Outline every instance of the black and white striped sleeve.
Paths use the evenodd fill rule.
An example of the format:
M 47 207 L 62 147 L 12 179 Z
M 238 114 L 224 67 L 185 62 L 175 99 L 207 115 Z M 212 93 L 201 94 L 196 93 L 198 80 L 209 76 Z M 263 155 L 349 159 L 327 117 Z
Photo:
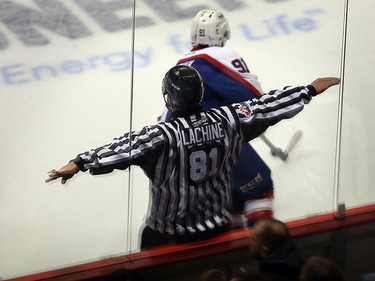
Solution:
M 163 132 L 156 126 L 151 126 L 149 127 L 145 127 L 140 131 L 131 132 L 113 140 L 112 143 L 91 150 L 77 155 L 72 161 L 78 165 L 81 171 L 85 171 L 89 170 L 91 174 L 104 174 L 112 172 L 115 169 L 123 170 L 132 165 L 139 165 L 148 154 L 156 150 L 161 146 L 164 145 L 165 138 Z
M 289 86 L 279 90 L 274 90 L 258 98 L 232 105 L 239 118 L 243 130 L 243 134 L 246 140 L 250 140 L 258 136 L 266 130 L 270 126 L 274 125 L 284 119 L 290 119 L 303 110 L 305 104 L 309 103 L 314 95 L 316 95 L 316 90 L 311 86 L 299 86 L 295 87 Z

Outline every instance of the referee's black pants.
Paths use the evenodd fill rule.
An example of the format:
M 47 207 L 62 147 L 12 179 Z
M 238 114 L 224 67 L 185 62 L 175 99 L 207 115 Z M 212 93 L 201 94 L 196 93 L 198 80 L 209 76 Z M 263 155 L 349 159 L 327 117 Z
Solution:
M 205 231 L 192 234 L 180 235 L 172 235 L 161 233 L 157 231 L 152 229 L 151 227 L 147 226 L 143 229 L 141 239 L 141 250 L 144 249 L 164 245 L 189 243 L 193 242 L 197 242 L 211 238 L 216 236 L 229 230 L 231 226 L 227 225 L 224 226 Z

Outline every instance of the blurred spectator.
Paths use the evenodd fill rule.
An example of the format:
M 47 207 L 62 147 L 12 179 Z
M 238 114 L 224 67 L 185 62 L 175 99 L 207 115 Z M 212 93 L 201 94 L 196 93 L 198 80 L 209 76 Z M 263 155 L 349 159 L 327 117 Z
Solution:
M 360 278 L 360 280 L 358 281 L 375 281 L 375 273 L 368 273 L 364 275 Z
M 217 269 L 210 269 L 205 271 L 200 275 L 199 280 L 200 281 L 228 281 L 228 279 L 227 275 L 224 271 Z
M 113 272 L 105 278 L 105 281 L 144 281 L 144 280 L 141 275 L 136 272 L 130 270 L 124 269 L 118 269 Z
M 270 218 L 265 218 L 257 221 L 250 235 L 250 245 L 249 249 L 252 256 L 258 260 L 259 272 L 263 274 L 266 278 L 266 280 L 298 280 L 302 266 L 303 266 L 307 259 L 305 255 L 302 251 L 292 240 L 287 227 L 286 224 L 276 219 Z
M 241 272 L 239 273 L 234 275 L 229 281 L 267 281 L 266 277 L 263 274 L 255 272 Z
M 345 272 L 336 264 L 331 260 L 324 257 L 314 256 L 309 258 L 303 267 L 301 273 L 300 277 L 300 281 L 348 281 L 348 277 L 347 277 Z

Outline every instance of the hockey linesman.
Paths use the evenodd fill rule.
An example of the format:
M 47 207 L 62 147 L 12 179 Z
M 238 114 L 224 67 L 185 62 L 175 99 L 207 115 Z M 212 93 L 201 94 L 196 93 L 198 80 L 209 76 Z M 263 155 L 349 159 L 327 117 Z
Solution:
M 146 226 L 143 231 L 141 241 L 141 249 L 165 244 L 193 242 L 200 241 L 217 235 L 227 230 L 231 221 L 231 215 L 229 211 L 231 182 L 230 172 L 240 154 L 243 144 L 258 136 L 269 127 L 284 119 L 291 118 L 301 111 L 305 104 L 309 103 L 312 97 L 339 83 L 339 78 L 319 78 L 307 86 L 286 87 L 282 90 L 274 90 L 258 98 L 214 109 L 203 111 L 200 104 L 203 96 L 204 88 L 202 78 L 192 66 L 176 65 L 168 71 L 162 81 L 162 93 L 167 106 L 172 112 L 171 120 L 144 127 L 141 131 L 128 132 L 105 145 L 80 154 L 61 169 L 48 172 L 47 182 L 60 178 L 64 183 L 80 171 L 84 172 L 88 170 L 93 175 L 110 173 L 115 169 L 124 170 L 133 165 L 139 165 L 150 180 L 151 200 L 145 221 Z
M 220 11 L 205 9 L 198 12 L 191 23 L 191 39 L 192 49 L 181 58 L 177 63 L 192 66 L 199 72 L 204 82 L 205 90 L 202 105 L 204 110 L 247 100 L 260 96 L 264 93 L 256 75 L 251 73 L 243 58 L 234 50 L 225 46 L 226 42 L 230 37 L 230 29 L 228 21 Z M 274 187 L 271 175 L 271 170 L 250 143 L 244 143 L 242 151 L 232 173 L 232 194 L 233 198 L 232 213 L 235 214 L 234 227 L 252 226 L 258 218 L 273 216 L 273 205 Z M 166 121 L 170 112 L 165 111 L 160 120 Z

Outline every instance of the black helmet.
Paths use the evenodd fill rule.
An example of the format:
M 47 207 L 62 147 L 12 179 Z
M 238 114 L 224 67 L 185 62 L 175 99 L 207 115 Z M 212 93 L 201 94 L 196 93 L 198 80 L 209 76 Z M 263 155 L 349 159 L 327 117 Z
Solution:
M 204 88 L 202 79 L 199 73 L 193 67 L 184 65 L 178 65 L 173 67 L 166 73 L 164 78 L 162 82 L 162 91 L 165 102 L 167 107 L 171 109 L 177 108 L 183 110 L 188 110 L 199 106 L 201 101 L 202 101 Z

